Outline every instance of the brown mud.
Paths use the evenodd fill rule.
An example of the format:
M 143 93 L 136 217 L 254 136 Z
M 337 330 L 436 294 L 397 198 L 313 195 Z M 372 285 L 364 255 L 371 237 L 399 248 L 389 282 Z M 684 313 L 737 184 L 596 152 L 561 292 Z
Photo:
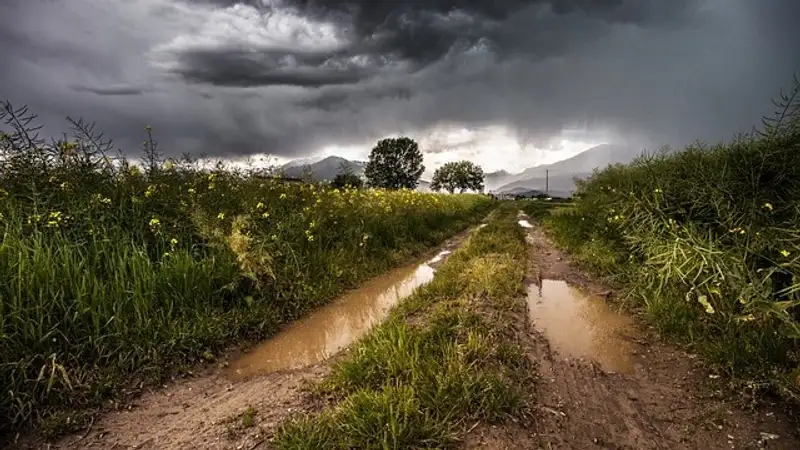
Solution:
M 520 225 L 526 228 L 531 249 L 533 281 L 529 298 L 531 318 L 527 348 L 531 359 L 538 364 L 539 380 L 535 395 L 537 415 L 531 424 L 478 427 L 469 434 L 465 442 L 464 448 L 522 449 L 800 449 L 797 425 L 779 409 L 765 406 L 747 410 L 724 395 L 715 382 L 718 377 L 695 356 L 660 342 L 653 332 L 630 317 L 616 312 L 604 304 L 610 289 L 585 275 L 570 263 L 569 256 L 557 249 L 539 227 L 527 217 L 520 215 Z
M 302 319 L 287 325 L 279 334 L 248 351 L 232 351 L 222 363 L 203 371 L 192 378 L 179 379 L 143 394 L 121 411 L 105 411 L 92 421 L 89 428 L 76 434 L 64 436 L 55 443 L 48 443 L 34 437 L 12 444 L 12 448 L 29 449 L 58 449 L 171 450 L 184 449 L 247 450 L 268 448 L 269 441 L 279 425 L 291 415 L 319 409 L 323 401 L 309 392 L 308 384 L 323 379 L 337 354 L 386 317 L 391 307 L 418 287 L 431 280 L 434 272 L 456 248 L 462 245 L 469 233 L 465 231 L 453 237 L 418 262 L 373 279 Z

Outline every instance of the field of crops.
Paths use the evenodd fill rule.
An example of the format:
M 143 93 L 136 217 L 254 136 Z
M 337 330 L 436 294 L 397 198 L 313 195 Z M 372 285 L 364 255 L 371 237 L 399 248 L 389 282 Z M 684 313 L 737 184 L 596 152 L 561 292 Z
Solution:
M 796 402 L 800 397 L 800 192 L 800 111 L 797 84 L 792 94 L 786 97 L 779 115 L 760 131 L 717 146 L 694 145 L 679 152 L 665 152 L 641 157 L 628 165 L 610 166 L 580 184 L 574 205 L 549 213 L 531 201 L 526 209 L 543 217 L 558 244 L 570 249 L 583 264 L 614 279 L 628 290 L 628 302 L 643 309 L 660 328 L 694 347 L 730 375 L 735 387 L 750 392 L 769 391 Z
M 157 379 L 203 359 L 212 360 L 224 346 L 242 340 L 258 339 L 275 332 L 279 325 L 325 302 L 364 279 L 401 262 L 481 218 L 492 207 L 488 197 L 480 195 L 434 195 L 407 191 L 335 189 L 313 184 L 287 182 L 257 170 L 202 169 L 195 161 L 165 161 L 135 166 L 121 159 L 110 159 L 90 134 L 52 145 L 31 141 L 20 132 L 2 135 L 0 174 L 0 313 L 0 424 L 16 426 L 41 419 L 57 424 L 78 420 L 69 411 L 96 404 L 129 382 Z

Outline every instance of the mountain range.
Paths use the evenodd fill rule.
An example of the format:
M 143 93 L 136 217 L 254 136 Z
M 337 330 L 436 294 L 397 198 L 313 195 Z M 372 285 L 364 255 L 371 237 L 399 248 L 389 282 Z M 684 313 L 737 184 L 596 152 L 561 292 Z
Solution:
M 487 191 L 498 193 L 513 193 L 533 190 L 542 191 L 547 190 L 550 195 L 561 197 L 570 197 L 575 188 L 573 179 L 587 177 L 597 168 L 603 168 L 609 164 L 629 162 L 638 154 L 630 148 L 611 144 L 603 144 L 589 149 L 567 159 L 553 163 L 526 168 L 517 174 L 503 170 L 485 174 L 484 183 Z M 318 161 L 296 160 L 281 166 L 284 176 L 301 178 L 306 170 L 310 171 L 314 180 L 332 180 L 344 167 L 362 177 L 367 162 L 350 160 L 337 156 L 330 156 Z M 418 191 L 430 191 L 430 182 L 421 179 Z

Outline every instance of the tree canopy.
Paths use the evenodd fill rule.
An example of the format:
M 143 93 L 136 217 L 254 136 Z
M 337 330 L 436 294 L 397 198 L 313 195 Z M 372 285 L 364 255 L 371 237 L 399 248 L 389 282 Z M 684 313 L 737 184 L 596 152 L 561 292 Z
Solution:
M 436 170 L 433 177 L 431 187 L 435 192 L 444 189 L 451 193 L 458 189 L 462 193 L 469 189 L 476 191 L 482 192 L 484 188 L 484 173 L 481 167 L 469 161 L 463 160 L 464 161 L 450 162 L 445 164 Z
M 347 188 L 345 187 L 359 188 L 363 187 L 363 180 L 350 169 L 349 167 L 342 163 L 337 174 L 331 182 L 331 186 L 337 188 Z
M 404 188 L 413 189 L 417 187 L 420 178 L 424 170 L 423 157 L 417 143 L 408 137 L 390 138 L 380 140 L 370 153 L 369 160 L 365 169 L 365 176 L 370 186 L 389 189 L 397 189 Z

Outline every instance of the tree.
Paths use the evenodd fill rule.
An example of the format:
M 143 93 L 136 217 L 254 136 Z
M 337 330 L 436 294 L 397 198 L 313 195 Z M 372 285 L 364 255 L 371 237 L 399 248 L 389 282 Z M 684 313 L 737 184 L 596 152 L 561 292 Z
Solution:
M 423 157 L 415 141 L 407 137 L 389 138 L 380 140 L 371 152 L 365 170 L 365 176 L 370 186 L 391 189 L 397 189 L 404 188 L 413 189 L 417 187 L 420 178 L 424 170 Z
M 462 161 L 446 163 L 435 171 L 432 181 L 431 189 L 437 191 L 444 189 L 451 193 L 458 189 L 462 194 L 466 189 L 482 192 L 484 188 L 484 173 L 481 167 L 469 161 L 464 160 Z
M 346 164 L 342 163 L 337 174 L 331 182 L 331 186 L 337 188 L 344 188 L 348 187 L 355 188 L 359 188 L 363 187 L 363 180 L 357 175 Z

